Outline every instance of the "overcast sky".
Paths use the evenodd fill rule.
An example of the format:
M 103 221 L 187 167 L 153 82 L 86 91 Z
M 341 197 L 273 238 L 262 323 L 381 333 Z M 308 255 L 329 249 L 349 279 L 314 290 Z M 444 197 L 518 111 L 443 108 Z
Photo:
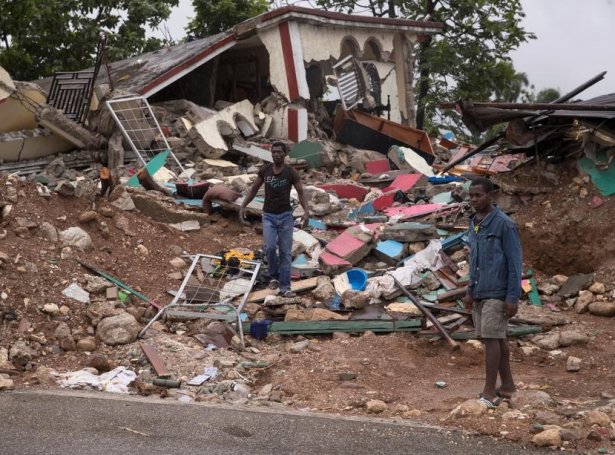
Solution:
M 615 93 L 615 0 L 521 0 L 526 14 L 523 25 L 527 30 L 536 34 L 536 39 L 524 44 L 511 55 L 516 69 L 527 74 L 531 83 L 538 90 L 549 87 L 558 88 L 562 94 L 570 90 L 604 70 L 609 71 L 604 79 L 578 97 L 585 99 L 607 93 Z M 166 24 L 173 39 L 178 40 L 185 36 L 184 29 L 190 17 L 194 16 L 191 0 L 180 0 L 179 6 L 175 9 Z M 296 2 L 304 6 L 308 6 L 307 2 Z

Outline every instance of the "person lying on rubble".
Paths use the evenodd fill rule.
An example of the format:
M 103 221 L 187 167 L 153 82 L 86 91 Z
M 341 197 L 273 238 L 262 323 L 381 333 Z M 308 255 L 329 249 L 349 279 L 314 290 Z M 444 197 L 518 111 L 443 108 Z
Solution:
M 480 177 L 473 180 L 469 189 L 470 203 L 476 213 L 471 217 L 468 231 L 470 254 L 470 276 L 467 293 L 463 300 L 467 310 L 471 310 L 477 336 L 483 340 L 485 347 L 486 380 L 479 400 L 489 408 L 495 408 L 502 400 L 511 398 L 516 389 L 513 379 L 510 364 L 510 354 L 507 338 L 507 321 L 516 314 L 521 293 L 522 265 L 522 256 L 520 242 L 516 226 L 512 220 L 494 205 L 492 198 L 493 184 L 488 178 Z M 501 381 L 501 386 L 496 388 L 498 373 Z
M 279 289 L 280 296 L 287 297 L 294 297 L 290 284 L 292 258 L 291 254 L 294 222 L 290 200 L 291 185 L 295 187 L 301 205 L 303 209 L 302 228 L 306 227 L 309 219 L 309 209 L 303 187 L 298 173 L 289 165 L 284 162 L 288 152 L 286 144 L 279 142 L 274 142 L 271 149 L 273 163 L 262 166 L 258 173 L 255 181 L 242 203 L 239 213 L 240 220 L 245 220 L 246 207 L 253 200 L 261 186 L 265 183 L 265 198 L 262 217 L 264 242 L 264 255 L 268 262 L 268 269 L 270 281 L 269 289 Z
M 202 202 L 202 207 L 204 212 L 209 215 L 213 212 L 212 201 L 215 199 L 229 202 L 233 202 L 242 195 L 231 188 L 224 184 L 217 184 L 210 187 L 207 191 L 203 197 Z

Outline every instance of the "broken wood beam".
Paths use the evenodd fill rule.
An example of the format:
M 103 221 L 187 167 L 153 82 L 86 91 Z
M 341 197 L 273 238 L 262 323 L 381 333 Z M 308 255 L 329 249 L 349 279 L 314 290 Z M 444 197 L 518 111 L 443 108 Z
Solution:
M 146 190 L 155 191 L 159 192 L 166 196 L 170 196 L 170 192 L 158 185 L 158 184 L 152 177 L 148 171 L 144 166 L 137 174 L 138 181 Z
M 314 334 L 330 334 L 336 332 L 359 332 L 372 331 L 377 333 L 419 331 L 421 328 L 421 318 L 410 320 L 339 320 L 317 321 L 293 321 L 273 322 L 269 328 L 269 332 L 287 335 Z M 250 323 L 243 323 L 243 329 L 245 333 L 249 332 L 250 328 Z
M 467 286 L 465 287 L 458 288 L 450 291 L 439 294 L 438 293 L 437 300 L 439 302 L 443 302 L 456 300 L 457 298 L 462 297 L 467 293 Z
M 151 364 L 159 378 L 164 379 L 168 379 L 171 377 L 171 373 L 169 371 L 166 367 L 163 360 L 160 356 L 156 349 L 151 345 L 142 341 L 140 344 L 141 349 Z
M 396 285 L 415 305 L 424 315 L 428 320 L 432 322 L 438 331 L 446 340 L 452 348 L 454 350 L 459 350 L 460 348 L 459 344 L 454 340 L 451 337 L 446 330 L 434 315 L 411 293 L 403 286 L 395 276 L 391 275 Z

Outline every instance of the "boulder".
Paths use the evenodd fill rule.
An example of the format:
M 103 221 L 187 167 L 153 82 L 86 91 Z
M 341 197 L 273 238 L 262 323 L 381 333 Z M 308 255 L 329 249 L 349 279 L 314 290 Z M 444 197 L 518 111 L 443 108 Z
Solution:
M 75 247 L 83 251 L 87 251 L 93 248 L 93 244 L 91 238 L 88 233 L 79 227 L 72 227 L 60 232 L 60 238 L 65 246 Z
M 12 379 L 10 379 L 8 375 L 4 374 L 0 374 L 0 391 L 9 390 L 13 390 L 14 388 L 14 383 Z
M 24 366 L 30 361 L 38 357 L 39 353 L 34 349 L 30 348 L 24 341 L 18 341 L 13 344 L 9 350 L 9 359 L 13 364 L 18 365 Z
M 88 337 L 79 340 L 76 346 L 77 350 L 85 352 L 91 352 L 96 350 L 96 343 L 94 339 L 90 337 Z
M 594 282 L 589 288 L 588 290 L 594 294 L 599 295 L 603 295 L 606 291 L 606 285 L 600 282 Z
M 317 286 L 312 292 L 313 296 L 317 299 L 321 301 L 327 301 L 335 296 L 336 292 L 331 280 L 329 276 L 321 276 L 317 278 Z
M 559 342 L 559 346 L 562 347 L 575 346 L 586 345 L 589 341 L 589 337 L 586 335 L 576 331 L 572 331 L 568 330 L 569 331 L 564 331 L 560 333 Z
M 369 400 L 366 404 L 366 408 L 368 413 L 380 413 L 384 412 L 387 408 L 387 406 L 385 402 L 380 400 Z
M 571 356 L 570 355 L 567 359 L 566 369 L 570 372 L 576 372 L 580 370 L 581 369 L 582 359 L 577 357 Z
M 585 419 L 586 423 L 590 426 L 596 425 L 602 427 L 609 428 L 611 424 L 611 420 L 607 414 L 601 411 L 595 410 L 590 410 L 585 415 Z
M 549 447 L 558 447 L 562 445 L 562 440 L 560 434 L 560 430 L 557 428 L 552 428 L 541 432 L 537 434 L 532 438 L 532 442 L 536 445 L 542 447 L 546 446 Z
M 55 227 L 48 222 L 44 221 L 46 222 L 41 223 L 39 230 L 43 237 L 47 240 L 51 242 L 57 242 L 59 238 L 58 233 Z
M 615 316 L 615 302 L 600 301 L 602 302 L 594 302 L 588 305 L 588 311 L 594 315 L 606 317 L 610 317 Z
M 350 309 L 361 309 L 368 305 L 370 298 L 369 293 L 350 289 L 345 291 L 342 295 L 341 301 L 341 305 L 345 308 Z
M 536 390 L 518 390 L 513 396 L 510 401 L 511 408 L 518 409 L 526 407 L 535 408 L 545 408 L 551 406 L 554 402 L 550 395 L 544 391 Z
M 487 410 L 487 407 L 477 399 L 471 399 L 462 403 L 450 412 L 451 417 L 459 418 L 477 416 L 484 414 Z
M 118 315 L 105 318 L 100 321 L 97 327 L 96 333 L 100 340 L 104 343 L 110 346 L 130 343 L 136 340 L 139 331 L 139 327 L 138 323 L 134 317 L 128 313 L 125 312 Z
M 559 346 L 559 340 L 560 334 L 556 332 L 548 332 L 550 333 L 536 335 L 532 340 L 532 342 L 541 348 L 545 350 L 549 350 L 549 351 L 557 349 Z
M 579 295 L 575 302 L 574 307 L 576 313 L 579 314 L 585 313 L 589 304 L 595 301 L 595 297 L 593 293 L 587 290 L 583 290 L 579 292 Z

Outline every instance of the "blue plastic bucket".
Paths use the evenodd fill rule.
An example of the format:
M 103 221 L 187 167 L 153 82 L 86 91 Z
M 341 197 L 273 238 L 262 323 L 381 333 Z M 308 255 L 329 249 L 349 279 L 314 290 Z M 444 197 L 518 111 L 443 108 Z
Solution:
M 266 338 L 268 334 L 269 325 L 273 324 L 271 320 L 259 320 L 257 321 L 253 321 L 250 325 L 250 335 L 255 338 L 261 340 Z
M 355 268 L 356 269 L 351 269 L 346 272 L 351 289 L 359 291 L 365 290 L 367 284 L 367 280 L 368 276 L 367 276 L 366 272 L 361 269 Z

